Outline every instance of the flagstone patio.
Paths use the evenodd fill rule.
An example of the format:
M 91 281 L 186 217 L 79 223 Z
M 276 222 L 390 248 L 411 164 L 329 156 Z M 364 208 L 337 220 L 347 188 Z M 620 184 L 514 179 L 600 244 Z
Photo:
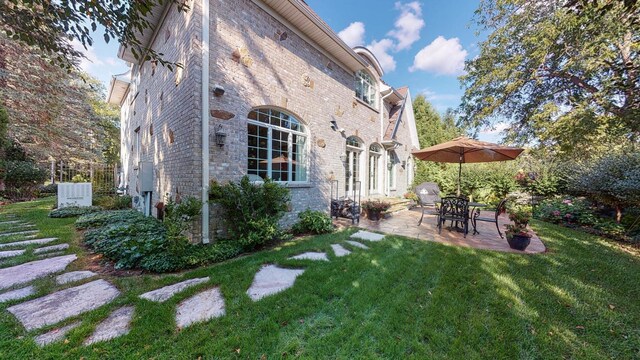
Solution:
M 393 235 L 399 235 L 417 239 L 437 242 L 452 245 L 499 251 L 534 254 L 545 252 L 546 248 L 538 236 L 534 232 L 529 246 L 523 251 L 511 249 L 508 244 L 506 238 L 501 240 L 494 223 L 478 222 L 477 228 L 480 233 L 474 235 L 471 228 L 465 239 L 462 233 L 443 228 L 441 234 L 438 233 L 435 215 L 426 213 L 421 226 L 417 225 L 421 215 L 421 208 L 414 208 L 409 210 L 394 213 L 379 221 L 371 221 L 362 217 L 357 226 L 361 228 Z M 504 235 L 504 225 L 511 223 L 506 215 L 500 215 L 499 220 L 500 228 Z M 351 220 L 339 218 L 333 222 L 341 227 L 351 226 Z M 486 214 L 492 213 L 486 210 Z

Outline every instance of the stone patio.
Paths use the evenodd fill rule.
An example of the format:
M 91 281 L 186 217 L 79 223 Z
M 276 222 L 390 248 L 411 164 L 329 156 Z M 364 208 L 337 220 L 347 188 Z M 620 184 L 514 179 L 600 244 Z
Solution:
M 426 213 L 421 226 L 417 225 L 422 213 L 420 207 L 388 215 L 385 219 L 378 221 L 371 221 L 367 219 L 361 218 L 360 223 L 355 225 L 360 228 L 392 235 L 399 235 L 422 240 L 439 242 L 444 244 L 508 252 L 535 254 L 545 252 L 546 248 L 538 236 L 534 232 L 529 246 L 523 251 L 511 249 L 508 244 L 506 238 L 501 240 L 494 223 L 478 222 L 478 234 L 473 235 L 473 231 L 471 228 L 465 239 L 461 233 L 443 228 L 441 234 L 438 233 L 435 215 Z M 340 227 L 351 227 L 351 220 L 339 218 L 333 222 Z M 504 235 L 504 225 L 511 223 L 506 215 L 500 215 L 499 220 L 500 228 Z M 483 216 L 493 215 L 492 211 L 483 211 Z

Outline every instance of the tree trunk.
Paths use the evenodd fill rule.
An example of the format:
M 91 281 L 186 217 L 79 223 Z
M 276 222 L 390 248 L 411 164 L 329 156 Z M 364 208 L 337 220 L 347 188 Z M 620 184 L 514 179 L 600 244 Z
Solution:
M 616 206 L 616 222 L 619 223 L 621 222 L 622 214 L 622 207 L 618 206 Z

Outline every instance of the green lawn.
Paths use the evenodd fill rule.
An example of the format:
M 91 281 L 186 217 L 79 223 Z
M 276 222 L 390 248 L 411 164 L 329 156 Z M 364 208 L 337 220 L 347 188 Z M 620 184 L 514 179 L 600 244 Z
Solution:
M 125 294 L 108 306 L 82 316 L 83 325 L 70 333 L 67 341 L 41 348 L 36 346 L 31 337 L 6 310 L 7 304 L 0 304 L 0 357 L 16 359 L 75 358 L 130 359 L 262 358 L 300 357 L 305 358 L 358 358 L 525 359 L 551 358 L 590 359 L 640 359 L 640 256 L 600 238 L 545 223 L 533 222 L 533 226 L 550 251 L 544 255 L 523 255 L 477 250 L 390 236 L 380 243 L 367 243 L 371 250 L 354 249 L 351 255 L 339 259 L 333 256 L 329 245 L 346 240 L 352 231 L 295 240 L 273 249 L 212 266 L 180 274 L 181 278 L 211 276 L 211 282 L 191 289 L 162 304 L 151 303 L 137 298 L 143 292 L 178 281 L 177 277 L 152 275 L 109 279 Z M 177 303 L 200 290 L 219 285 L 226 300 L 226 316 L 178 331 L 173 318 Z M 265 263 L 307 269 L 292 288 L 254 303 L 245 294 L 257 270 Z M 114 341 L 83 347 L 81 342 L 92 333 L 93 327 L 114 309 L 125 304 L 135 304 L 136 310 L 130 334 Z M 1 212 L 15 212 L 38 224 L 40 229 L 72 242 L 78 241 L 70 220 L 45 218 L 51 202 L 47 200 L 9 206 Z M 292 261 L 285 258 L 308 250 L 327 251 L 331 262 Z M 54 289 L 52 280 L 38 281 L 43 293 Z

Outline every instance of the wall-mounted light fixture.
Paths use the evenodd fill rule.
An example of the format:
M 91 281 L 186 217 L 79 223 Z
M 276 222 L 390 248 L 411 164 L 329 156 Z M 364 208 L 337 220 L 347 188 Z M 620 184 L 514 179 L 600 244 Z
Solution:
M 215 132 L 215 140 L 217 145 L 222 148 L 225 144 L 227 134 L 222 131 L 222 125 L 220 124 L 218 125 L 217 126 Z
M 402 161 L 402 168 L 406 168 L 407 161 L 406 163 L 406 161 Z
M 216 96 L 220 96 L 224 95 L 225 91 L 225 90 L 221 85 L 217 84 L 215 84 L 213 88 L 213 94 Z
M 330 121 L 332 130 L 337 131 L 343 133 L 346 131 L 344 128 L 339 128 L 337 124 L 336 120 L 332 120 Z

